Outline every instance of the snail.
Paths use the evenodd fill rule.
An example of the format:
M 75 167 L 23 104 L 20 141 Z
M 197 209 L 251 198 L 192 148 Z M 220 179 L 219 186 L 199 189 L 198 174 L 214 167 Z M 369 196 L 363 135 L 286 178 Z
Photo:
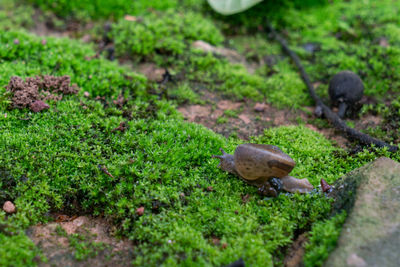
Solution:
M 313 187 L 307 179 L 298 179 L 288 175 L 292 170 L 296 163 L 291 157 L 286 154 L 278 147 L 273 145 L 257 144 L 248 143 L 239 145 L 235 150 L 234 155 L 228 154 L 221 148 L 222 155 L 214 155 L 211 157 L 220 159 L 219 167 L 223 170 L 236 175 L 246 182 L 259 188 L 259 193 L 266 196 L 276 197 L 281 189 L 290 192 L 307 193 L 312 191 Z
M 348 108 L 354 108 L 354 104 L 360 101 L 363 95 L 364 90 L 364 86 L 362 80 L 358 75 L 353 72 L 349 71 L 341 71 L 332 77 L 329 84 L 329 94 L 333 105 L 339 107 L 338 116 L 343 119 L 345 115 Z

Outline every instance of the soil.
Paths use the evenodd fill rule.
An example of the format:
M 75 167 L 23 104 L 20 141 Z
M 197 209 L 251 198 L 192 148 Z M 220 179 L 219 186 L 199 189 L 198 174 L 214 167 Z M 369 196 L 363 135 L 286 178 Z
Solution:
M 27 230 L 27 234 L 42 251 L 48 261 L 39 263 L 39 266 L 130 266 L 133 259 L 133 252 L 134 248 L 132 242 L 126 239 L 118 239 L 112 235 L 113 226 L 106 219 L 87 216 L 71 217 L 64 215 L 57 215 L 57 221 L 43 225 L 32 226 Z M 75 256 L 76 252 L 72 246 L 68 237 L 74 234 L 79 234 L 87 245 L 90 241 L 101 246 L 97 249 L 94 249 L 92 254 L 87 259 L 81 260 L 77 260 Z M 60 234 L 58 227 L 61 227 L 65 234 Z M 86 250 L 91 248 L 83 248 Z
M 226 137 L 234 135 L 244 140 L 249 140 L 251 136 L 261 135 L 265 128 L 286 125 L 295 125 L 298 117 L 306 120 L 308 117 L 305 112 L 300 111 L 295 114 L 289 109 L 277 109 L 266 103 L 258 103 L 251 101 L 237 101 L 227 100 L 212 92 L 204 91 L 202 98 L 210 103 L 203 105 L 183 105 L 178 108 L 187 121 L 192 122 L 199 123 Z M 235 111 L 235 115 L 231 116 L 223 115 L 226 110 Z M 226 118 L 226 122 L 221 123 L 217 120 L 221 117 Z
M 302 261 L 305 251 L 305 245 L 308 240 L 307 235 L 307 233 L 303 233 L 294 241 L 292 245 L 289 249 L 284 260 L 284 266 L 287 267 L 297 267 L 302 266 Z

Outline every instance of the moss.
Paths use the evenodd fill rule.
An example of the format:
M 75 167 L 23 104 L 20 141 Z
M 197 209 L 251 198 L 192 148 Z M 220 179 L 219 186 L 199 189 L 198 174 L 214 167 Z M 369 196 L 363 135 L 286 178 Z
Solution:
M 30 6 L 22 4 L 18 1 L 10 0 L 2 0 L 0 4 L 0 30 L 4 31 L 21 28 L 31 28 L 33 24 L 33 20 L 32 18 L 34 14 L 34 9 Z
M 241 256 L 247 259 L 248 264 L 273 266 L 283 259 L 280 249 L 290 244 L 295 232 L 299 229 L 308 229 L 310 225 L 326 216 L 330 208 L 329 201 L 319 194 L 301 195 L 282 194 L 277 199 L 262 199 L 256 194 L 257 189 L 247 185 L 238 179 L 216 168 L 217 162 L 210 157 L 222 147 L 231 152 L 237 144 L 237 139 L 227 140 L 200 125 L 184 123 L 167 102 L 154 100 L 145 91 L 144 79 L 101 59 L 84 60 L 85 55 L 93 53 L 89 47 L 64 39 L 49 39 L 45 47 L 41 46 L 40 39 L 26 34 L 9 32 L 0 35 L 5 44 L 1 53 L 9 55 L 0 64 L 2 69 L 10 68 L 12 61 L 16 72 L 22 76 L 48 73 L 51 66 L 58 61 L 63 63 L 59 69 L 52 68 L 52 75 L 68 73 L 80 86 L 88 88 L 92 95 L 106 95 L 105 103 L 79 95 L 66 97 L 61 101 L 52 104 L 48 112 L 30 113 L 26 110 L 0 110 L 8 114 L 1 122 L 0 143 L 1 165 L 15 182 L 13 187 L 5 187 L 18 209 L 17 213 L 8 217 L 6 222 L 21 230 L 32 224 L 47 221 L 46 213 L 61 210 L 70 214 L 89 214 L 106 216 L 119 226 L 121 234 L 128 236 L 136 245 L 134 263 L 138 265 L 180 264 L 218 265 L 227 264 L 235 257 Z M 279 145 L 299 162 L 294 174 L 309 178 L 315 186 L 319 178 L 317 164 L 333 164 L 322 173 L 328 181 L 332 181 L 343 172 L 359 163 L 348 164 L 344 170 L 337 167 L 343 162 L 333 153 L 337 150 L 321 136 L 305 128 L 284 127 L 267 131 L 265 135 L 254 141 Z M 126 106 L 132 113 L 126 118 L 122 109 L 110 100 L 125 88 Z M 98 81 L 96 77 L 110 77 L 116 86 L 110 87 Z M 113 131 L 121 121 L 127 121 L 128 129 L 123 132 Z M 21 41 L 18 48 L 10 45 L 17 36 Z M 139 206 L 144 206 L 144 213 L 141 217 L 135 212 Z M 106 175 L 98 165 L 106 167 L 113 177 Z M 243 204 L 242 195 L 250 194 L 249 202 Z M 213 238 L 220 240 L 220 245 L 212 243 Z M 32 70 L 26 65 L 35 65 L 41 64 Z M 22 256 L 26 249 L 22 248 L 18 251 Z M 86 76 L 95 71 L 91 80 Z
M 212 44 L 220 44 L 223 39 L 222 35 L 214 25 L 208 20 L 196 13 L 190 12 L 178 13 L 175 11 L 168 11 L 164 13 L 153 13 L 143 17 L 141 21 L 134 22 L 121 19 L 118 23 L 114 24 L 110 37 L 114 40 L 116 51 L 118 55 L 128 55 L 134 58 L 148 56 L 152 56 L 156 51 L 160 54 L 176 55 L 181 54 L 190 46 L 192 41 L 199 40 L 203 40 Z
M 22 0 L 32 4 L 44 11 L 50 11 L 62 18 L 67 19 L 73 19 L 82 22 L 88 22 L 91 18 L 92 20 L 107 19 L 118 19 L 128 14 L 133 15 L 141 15 L 144 13 L 150 13 L 155 10 L 162 11 L 169 9 L 176 9 L 191 8 L 197 10 L 201 9 L 202 3 L 192 0 L 169 0 L 159 1 L 155 0 L 145 1 L 135 1 L 117 0 L 113 1 L 103 0 L 76 0 L 66 1 L 62 0 L 58 1 L 48 0 Z
M 18 234 L 10 236 L 6 236 L 0 232 L 0 241 L 2 245 L 0 247 L 0 252 L 2 256 L 0 258 L 0 265 L 3 266 L 36 266 L 38 261 L 41 259 L 44 260 L 44 257 L 39 257 L 40 253 L 31 240 L 24 234 Z M 4 220 L 4 215 L 0 215 L 2 217 L 1 222 L 3 218 Z
M 77 83 L 82 90 L 90 93 L 94 96 L 111 96 L 115 97 L 124 91 L 129 91 L 134 94 L 144 94 L 144 85 L 145 79 L 143 76 L 130 72 L 125 68 L 118 67 L 117 64 L 107 61 L 101 58 L 94 58 L 95 53 L 90 45 L 83 45 L 79 42 L 72 40 L 52 38 L 47 38 L 46 44 L 43 44 L 42 39 L 22 32 L 11 32 L 2 32 L 0 36 L 0 42 L 3 44 L 0 49 L 0 69 L 3 74 L 0 79 L 0 85 L 6 85 L 11 76 L 24 76 L 22 77 L 44 74 L 71 75 L 71 83 Z M 4 86 L 1 86 L 0 90 L 4 90 Z
M 313 13 L 292 9 L 286 17 L 289 34 L 293 47 L 299 47 L 308 42 L 319 44 L 321 48 L 311 56 L 315 60 L 310 61 L 310 55 L 303 54 L 303 61 L 313 80 L 327 82 L 333 75 L 342 70 L 349 69 L 359 74 L 364 82 L 366 95 L 382 98 L 389 90 L 393 92 L 398 91 L 400 76 L 395 71 L 399 65 L 398 61 L 400 50 L 396 48 L 397 41 L 392 37 L 395 33 L 393 22 L 398 22 L 398 12 L 400 5 L 391 1 L 382 1 L 378 3 L 374 1 L 363 2 L 359 1 L 345 2 L 339 1 L 333 5 L 325 6 L 313 9 Z M 388 40 L 388 44 L 379 44 L 382 37 Z
M 346 212 L 343 211 L 342 213 L 336 215 L 331 218 L 324 221 L 318 222 L 314 224 L 310 233 L 310 238 L 306 246 L 306 253 L 304 258 L 304 262 L 305 266 L 321 266 L 328 257 L 330 252 L 335 248 L 344 222 L 346 218 Z
M 168 98 L 177 103 L 178 104 L 190 103 L 193 104 L 203 104 L 206 102 L 205 101 L 201 99 L 199 94 L 194 90 L 190 84 L 191 83 L 183 82 L 176 85 L 175 85 L 167 91 L 168 95 Z
M 135 242 L 135 265 L 225 265 L 242 256 L 249 265 L 271 266 L 282 264 L 284 248 L 290 245 L 298 232 L 311 230 L 312 237 L 305 258 L 307 265 L 316 265 L 327 254 L 337 238 L 342 216 L 325 221 L 330 211 L 330 201 L 318 193 L 303 195 L 282 194 L 276 199 L 264 199 L 257 195 L 257 189 L 216 168 L 217 162 L 210 157 L 221 147 L 231 153 L 240 141 L 236 138 L 226 139 L 200 126 L 183 122 L 171 103 L 152 95 L 154 85 L 147 83 L 144 77 L 96 56 L 93 47 L 73 40 L 48 38 L 45 45 L 40 38 L 22 32 L 2 31 L 0 35 L 0 130 L 0 200 L 11 199 L 19 211 L 10 217 L 0 212 L 0 224 L 13 224 L 13 232 L 18 233 L 33 224 L 48 221 L 47 212 L 62 211 L 69 214 L 88 214 L 106 216 L 119 227 L 121 233 Z M 120 57 L 128 55 L 132 61 L 150 60 L 170 69 L 177 81 L 167 88 L 168 96 L 178 103 L 188 102 L 199 103 L 203 88 L 240 100 L 245 98 L 272 103 L 279 107 L 300 107 L 311 103 L 295 67 L 284 56 L 277 45 L 263 36 L 226 38 L 219 31 L 254 32 L 265 14 L 248 21 L 248 15 L 255 11 L 261 14 L 270 1 L 256 11 L 257 7 L 244 14 L 247 22 L 236 29 L 237 21 L 208 17 L 209 12 L 193 1 L 183 1 L 179 8 L 176 1 L 136 1 L 132 5 L 126 1 L 51 1 L 31 0 L 43 9 L 52 11 L 62 18 L 87 21 L 87 17 L 98 19 L 117 19 L 128 13 L 137 16 L 138 22 L 120 20 L 114 25 L 112 35 Z M 297 9 L 287 4 L 270 19 L 279 29 L 287 31 L 291 46 L 298 52 L 313 80 L 325 83 L 318 92 L 326 97 L 326 85 L 331 75 L 344 68 L 353 69 L 363 77 L 369 97 L 398 90 L 399 75 L 396 71 L 399 64 L 397 3 L 385 0 L 378 5 L 373 1 L 336 1 L 328 6 L 320 5 Z M 251 141 L 278 145 L 298 163 L 292 174 L 298 178 L 307 177 L 315 187 L 322 177 L 330 183 L 347 172 L 383 155 L 399 160 L 400 156 L 383 150 L 365 150 L 352 156 L 334 146 L 321 135 L 301 126 L 269 129 Z M 28 110 L 9 110 L 9 100 L 4 88 L 12 75 L 27 77 L 41 74 L 68 75 L 82 89 L 79 95 L 66 97 L 60 102 L 51 102 L 49 111 L 31 114 Z M 198 38 L 220 46 L 223 41 L 245 55 L 249 61 L 262 62 L 271 56 L 275 62 L 251 75 L 242 64 L 232 64 L 226 59 L 190 48 L 190 43 Z M 24 234 L 8 236 L 0 232 L 0 237 L 6 246 L 7 263 L 13 265 L 34 265 L 34 257 L 39 253 Z M 0 19 L 0 27 L 7 29 L 28 25 L 28 12 L 20 11 L 12 24 Z M 302 46 L 309 42 L 316 43 L 319 49 L 311 53 Z M 381 114 L 398 109 L 398 103 L 393 102 L 393 108 L 379 108 Z M 113 102 L 120 94 L 127 102 L 121 107 Z M 123 132 L 114 130 L 123 120 L 129 127 Z M 76 246 L 84 258 L 81 244 L 87 244 L 76 236 Z M 140 205 L 145 208 L 142 217 L 135 212 Z M 98 166 L 105 166 L 114 178 L 107 175 Z M 387 40 L 388 46 L 378 44 L 382 36 Z M 388 115 L 386 119 L 397 124 L 397 115 L 392 118 Z M 250 195 L 248 203 L 241 200 L 244 195 Z M 193 11 L 181 13 L 188 5 Z M 83 97 L 83 91 L 90 92 L 90 97 Z M 8 13 L 1 9 L 0 17 Z M 236 116 L 231 111 L 225 116 Z

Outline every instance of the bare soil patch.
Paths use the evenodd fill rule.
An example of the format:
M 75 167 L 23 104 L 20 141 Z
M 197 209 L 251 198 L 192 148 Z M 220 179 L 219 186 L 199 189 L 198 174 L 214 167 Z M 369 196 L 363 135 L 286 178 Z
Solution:
M 43 225 L 38 225 L 30 227 L 27 231 L 28 235 L 41 250 L 46 257 L 48 261 L 40 263 L 39 266 L 130 266 L 133 259 L 133 245 L 128 239 L 118 239 L 112 235 L 113 227 L 106 219 L 88 216 L 70 217 L 64 215 L 62 216 L 57 216 L 57 221 Z M 71 242 L 69 236 L 74 234 L 79 234 L 86 244 L 90 243 L 99 245 L 87 259 L 81 260 L 76 260 L 76 250 L 71 246 Z M 65 234 L 59 234 L 61 226 L 61 233 L 64 231 Z M 93 249 L 91 247 L 86 249 Z
M 226 137 L 235 135 L 242 139 L 247 140 L 252 136 L 258 135 L 262 134 L 265 128 L 286 125 L 296 125 L 298 117 L 306 120 L 308 117 L 306 113 L 302 111 L 293 112 L 293 110 L 287 109 L 278 109 L 266 103 L 257 103 L 249 100 L 239 101 L 226 100 L 214 93 L 210 92 L 204 92 L 203 98 L 208 100 L 209 104 L 203 105 L 181 105 L 178 109 L 183 115 L 187 121 L 201 124 Z

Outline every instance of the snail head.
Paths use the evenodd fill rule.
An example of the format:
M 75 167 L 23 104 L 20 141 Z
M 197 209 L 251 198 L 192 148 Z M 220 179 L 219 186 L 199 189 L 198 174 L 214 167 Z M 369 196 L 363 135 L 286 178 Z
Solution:
M 217 158 L 220 159 L 220 163 L 218 165 L 222 170 L 235 174 L 237 174 L 235 167 L 234 158 L 234 156 L 230 154 L 227 154 L 221 147 L 220 149 L 223 155 L 212 155 L 213 158 Z

